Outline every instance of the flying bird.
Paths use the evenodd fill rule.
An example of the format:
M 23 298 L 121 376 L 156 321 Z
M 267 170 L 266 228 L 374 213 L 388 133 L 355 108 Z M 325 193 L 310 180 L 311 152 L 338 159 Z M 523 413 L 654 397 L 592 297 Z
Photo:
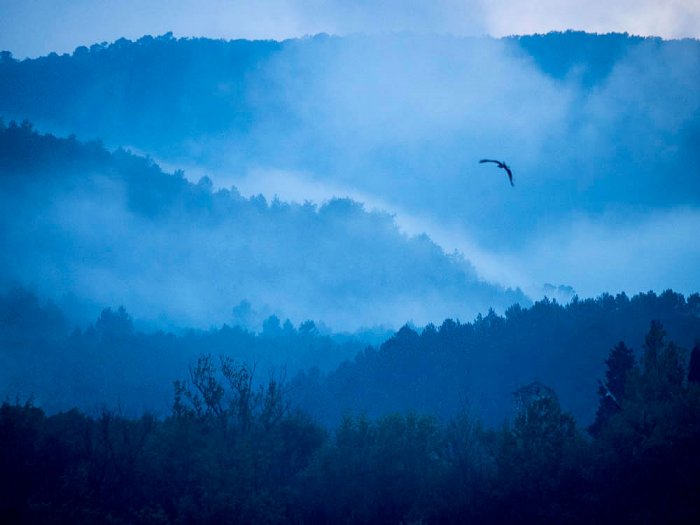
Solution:
M 514 186 L 512 172 L 509 166 L 505 163 L 497 160 L 485 159 L 481 159 L 478 163 L 495 163 L 498 168 L 504 169 L 507 173 L 511 186 Z

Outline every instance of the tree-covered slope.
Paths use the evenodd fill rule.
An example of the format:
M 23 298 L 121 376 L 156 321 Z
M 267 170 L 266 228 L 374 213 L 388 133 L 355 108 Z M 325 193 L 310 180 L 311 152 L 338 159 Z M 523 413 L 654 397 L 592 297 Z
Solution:
M 604 362 L 612 347 L 622 340 L 639 355 L 643 342 L 642 337 L 652 320 L 658 320 L 666 327 L 671 338 L 689 350 L 700 337 L 700 298 L 697 293 L 686 298 L 669 290 L 659 296 L 651 292 L 630 297 L 605 295 L 595 299 L 575 300 L 565 306 L 549 300 L 539 301 L 529 308 L 512 307 L 502 317 L 492 313 L 467 323 L 447 319 L 438 327 L 430 325 L 419 331 L 405 326 L 377 349 L 369 348 L 330 374 L 308 373 L 297 378 L 298 387 L 294 392 L 311 413 L 330 424 L 335 424 L 346 411 L 377 416 L 398 411 L 413 411 L 449 417 L 465 410 L 494 426 L 514 415 L 515 393 L 522 386 L 537 381 L 555 389 L 564 408 L 572 412 L 581 424 L 590 424 L 595 414 L 597 381 L 604 379 Z
M 192 184 L 179 172 L 167 174 L 149 159 L 120 150 L 111 153 L 98 144 L 38 134 L 29 124 L 0 126 L 0 156 L 1 244 L 0 273 L 3 285 L 23 284 L 63 304 L 82 303 L 93 319 L 104 306 L 124 304 L 139 318 L 156 322 L 205 327 L 231 320 L 233 307 L 249 306 L 254 327 L 273 312 L 299 323 L 307 319 L 322 321 L 338 330 L 385 324 L 399 325 L 409 319 L 421 322 L 449 315 L 473 315 L 492 306 L 504 308 L 517 301 L 528 302 L 522 293 L 482 282 L 469 262 L 459 254 L 447 254 L 426 236 L 406 236 L 387 213 L 365 209 L 362 204 L 348 199 L 335 199 L 320 205 L 266 200 L 262 195 L 244 199 L 235 188 L 215 191 L 206 177 Z
M 33 60 L 15 61 L 5 56 L 0 65 L 0 86 L 3 114 L 21 119 L 25 118 L 63 130 L 92 138 L 100 138 L 121 144 L 131 144 L 147 149 L 172 143 L 179 143 L 185 138 L 199 135 L 206 131 L 215 133 L 235 128 L 244 133 L 251 120 L 251 107 L 245 85 L 246 79 L 261 63 L 281 48 L 277 42 L 221 41 L 204 39 L 178 40 L 165 36 L 156 38 L 145 37 L 136 42 L 121 39 L 111 45 L 101 44 L 78 48 L 73 55 L 51 55 Z
M 172 407 L 173 381 L 182 377 L 201 355 L 210 355 L 218 363 L 219 357 L 229 358 L 256 370 L 256 381 L 264 381 L 270 377 L 281 379 L 292 377 L 300 370 L 313 366 L 329 372 L 344 360 L 352 358 L 367 345 L 367 338 L 361 335 L 323 334 L 311 320 L 295 325 L 288 320 L 281 322 L 275 315 L 268 318 L 259 334 L 237 325 L 226 325 L 206 330 L 183 328 L 177 333 L 158 331 L 142 327 L 122 308 L 105 308 L 92 323 L 76 327 L 61 309 L 51 302 L 43 302 L 26 289 L 17 288 L 0 294 L 0 399 L 27 399 L 51 413 L 76 407 L 89 413 L 102 409 L 120 409 L 131 415 L 146 411 L 159 415 L 167 414 Z
M 691 294 L 699 255 L 691 236 L 698 222 L 699 185 L 697 177 L 700 98 L 700 41 L 671 41 L 618 34 L 604 35 L 569 32 L 498 39 L 444 37 L 410 34 L 338 37 L 324 35 L 281 42 L 178 39 L 166 36 L 82 47 L 72 54 L 17 61 L 6 55 L 0 64 L 0 114 L 6 121 L 28 119 L 47 132 L 102 140 L 111 147 L 128 146 L 151 155 L 165 166 L 183 167 L 194 180 L 207 173 L 217 188 L 236 184 L 244 195 L 263 193 L 269 199 L 322 201 L 337 196 L 348 196 L 396 214 L 398 223 L 415 233 L 424 231 L 448 251 L 461 249 L 486 278 L 539 296 L 545 283 L 570 285 L 583 296 L 673 288 Z M 513 167 L 516 187 L 505 187 L 502 172 L 477 164 L 482 157 L 505 159 Z M 667 255 L 644 253 L 643 244 L 662 237 Z M 617 264 L 602 264 L 610 252 L 616 253 Z M 632 230 L 640 242 L 621 242 Z

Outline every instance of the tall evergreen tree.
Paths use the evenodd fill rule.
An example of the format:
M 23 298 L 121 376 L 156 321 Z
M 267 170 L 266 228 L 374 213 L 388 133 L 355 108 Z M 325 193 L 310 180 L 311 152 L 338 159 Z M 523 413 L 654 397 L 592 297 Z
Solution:
M 611 417 L 620 410 L 620 404 L 624 398 L 625 392 L 625 385 L 628 373 L 635 367 L 635 360 L 633 352 L 625 343 L 621 341 L 611 349 L 610 354 L 606 362 L 607 367 L 606 374 L 606 382 L 600 384 L 598 391 L 600 398 L 599 404 L 594 422 L 588 429 L 591 434 L 598 435 L 605 426 Z

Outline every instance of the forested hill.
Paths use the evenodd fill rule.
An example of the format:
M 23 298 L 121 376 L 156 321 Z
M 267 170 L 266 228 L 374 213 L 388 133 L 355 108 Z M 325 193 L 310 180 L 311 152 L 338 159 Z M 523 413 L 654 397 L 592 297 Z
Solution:
M 101 139 L 111 148 L 132 147 L 172 166 L 209 174 L 218 187 L 247 181 L 246 193 L 319 200 L 340 195 L 366 195 L 388 211 L 424 218 L 448 231 L 455 230 L 482 247 L 502 253 L 538 242 L 558 224 L 565 225 L 560 244 L 577 246 L 576 231 L 565 227 L 584 218 L 596 223 L 596 213 L 640 214 L 684 210 L 697 204 L 700 188 L 690 166 L 698 165 L 698 95 L 700 42 L 569 32 L 507 38 L 458 38 L 405 34 L 341 37 L 318 36 L 281 42 L 176 39 L 169 35 L 81 47 L 72 54 L 17 61 L 6 53 L 0 64 L 0 114 L 6 121 L 30 119 L 40 129 L 64 136 L 74 134 L 82 140 Z M 475 162 L 486 155 L 502 156 L 515 166 L 517 190 L 506 192 Z M 575 283 L 569 273 L 564 276 L 537 276 L 538 287 L 545 283 L 568 284 L 587 295 L 620 291 Z M 622 287 L 632 293 L 651 288 L 647 282 L 634 281 Z M 688 279 L 674 274 L 673 288 L 686 287 Z M 646 224 L 645 217 L 633 216 L 629 223 Z M 574 256 L 565 252 L 561 265 Z M 682 232 L 683 224 L 668 228 Z
M 0 125 L 0 243 L 8 256 L 0 258 L 0 286 L 24 285 L 65 305 L 65 299 L 86 309 L 88 318 L 94 318 L 104 306 L 123 304 L 139 319 L 202 328 L 231 321 L 234 306 L 251 328 L 260 327 L 263 319 L 274 313 L 300 323 L 308 318 L 324 322 L 337 331 L 384 324 L 399 326 L 408 319 L 423 323 L 435 316 L 473 315 L 492 306 L 504 308 L 515 302 L 529 303 L 520 290 L 508 290 L 480 281 L 471 263 L 458 253 L 447 254 L 426 236 L 403 235 L 390 214 L 365 209 L 362 204 L 349 199 L 334 199 L 321 205 L 266 200 L 263 196 L 242 197 L 235 188 L 215 190 L 207 177 L 192 184 L 179 172 L 166 174 L 151 159 L 119 150 L 111 153 L 99 144 L 39 134 L 28 124 Z
M 414 40 L 416 45 L 459 50 L 466 54 L 481 52 L 490 55 L 494 45 L 501 43 L 513 54 L 532 61 L 547 75 L 559 80 L 572 75 L 589 86 L 603 82 L 619 60 L 640 46 L 662 49 L 668 54 L 698 52 L 698 41 L 670 41 L 619 34 L 601 35 L 568 31 L 501 39 L 473 38 L 419 37 L 415 35 L 332 37 L 326 35 L 283 41 L 214 40 L 202 38 L 175 38 L 170 34 L 155 37 L 145 36 L 136 41 L 124 39 L 78 47 L 72 55 L 52 54 L 34 59 L 16 60 L 8 50 L 0 55 L 0 115 L 10 119 L 30 119 L 43 127 L 118 144 L 131 144 L 150 152 L 175 153 L 188 139 L 225 133 L 242 140 L 273 112 L 278 127 L 293 131 L 296 119 L 293 100 L 288 100 L 290 86 L 281 84 L 295 76 L 310 79 L 337 53 L 346 53 L 363 41 L 375 48 L 375 55 Z M 282 62 L 288 76 L 281 78 L 276 67 Z M 295 61 L 301 54 L 305 63 Z
M 146 411 L 160 416 L 168 414 L 172 406 L 174 381 L 187 376 L 188 370 L 203 355 L 211 355 L 217 364 L 220 357 L 231 358 L 256 370 L 256 382 L 274 377 L 280 380 L 292 378 L 299 370 L 314 366 L 324 371 L 334 370 L 342 360 L 351 359 L 373 339 L 371 334 L 351 335 L 321 333 L 313 321 L 308 320 L 297 325 L 270 315 L 257 334 L 238 325 L 226 325 L 206 330 L 182 329 L 179 334 L 144 329 L 122 308 L 104 309 L 94 322 L 76 327 L 54 303 L 41 301 L 29 291 L 17 288 L 0 294 L 0 399 L 28 399 L 49 412 L 78 408 L 91 413 L 101 409 L 119 409 L 130 415 L 139 415 Z
M 586 84 L 593 85 L 602 81 L 612 70 L 617 62 L 628 52 L 641 44 L 667 48 L 668 52 L 681 54 L 686 50 L 698 49 L 698 42 L 691 39 L 665 41 L 657 37 L 642 37 L 619 33 L 597 34 L 578 31 L 566 31 L 508 37 L 504 40 L 515 42 L 527 55 L 531 57 L 543 71 L 555 78 L 564 78 L 570 75 L 577 77 Z
M 398 412 L 411 412 L 445 420 L 466 413 L 492 427 L 514 416 L 514 391 L 536 381 L 554 389 L 564 410 L 572 412 L 583 428 L 591 423 L 596 409 L 598 381 L 605 378 L 606 360 L 612 348 L 622 341 L 639 357 L 652 320 L 660 321 L 671 340 L 688 350 L 700 344 L 700 297 L 697 293 L 686 298 L 674 292 L 610 296 L 574 301 L 565 306 L 549 300 L 539 301 L 529 308 L 511 307 L 503 317 L 492 313 L 467 323 L 447 319 L 438 327 L 429 325 L 421 330 L 405 326 L 379 347 L 367 345 L 368 338 L 321 334 L 313 321 L 296 325 L 270 316 L 258 334 L 232 324 L 204 331 L 182 330 L 180 334 L 143 331 L 124 309 L 105 309 L 94 323 L 75 329 L 56 305 L 42 303 L 32 294 L 20 289 L 0 295 L 0 396 L 11 399 L 33 397 L 34 402 L 52 412 L 77 406 L 85 410 L 119 406 L 131 415 L 146 410 L 163 415 L 172 405 L 173 381 L 187 376 L 187 371 L 201 355 L 210 355 L 216 364 L 220 356 L 257 368 L 257 379 L 265 381 L 271 374 L 283 382 L 290 401 L 327 427 L 334 427 L 347 412 L 377 417 Z M 689 354 L 680 352 L 681 361 L 686 364 Z
M 700 217 L 700 42 L 570 32 L 495 39 L 400 33 L 250 42 L 156 37 L 79 47 L 74 53 L 21 60 L 0 52 L 0 523 L 220 524 L 255 523 L 529 523 L 544 524 L 700 523 L 700 244 L 696 241 Z M 502 171 L 478 159 L 504 159 L 512 168 L 513 186 Z M 541 297 L 560 291 L 566 302 Z
M 150 150 L 157 146 L 174 145 L 187 136 L 199 135 L 206 131 L 215 133 L 233 128 L 245 133 L 251 120 L 252 102 L 245 91 L 245 80 L 263 62 L 282 47 L 282 43 L 259 41 L 222 41 L 203 39 L 174 39 L 170 34 L 155 38 L 147 36 L 135 42 L 121 39 L 112 44 L 96 44 L 78 48 L 73 55 L 51 55 L 33 60 L 15 61 L 5 52 L 0 67 L 0 112 L 9 118 L 30 119 L 58 130 L 76 133 L 89 138 L 99 138 L 120 144 L 132 144 Z
M 0 517 L 4 523 L 95 523 L 110 515 L 115 523 L 408 523 L 599 523 L 698 523 L 698 504 L 700 416 L 700 345 L 689 354 L 678 346 L 700 334 L 700 296 L 683 297 L 672 292 L 574 302 L 564 307 L 545 300 L 526 310 L 514 308 L 503 318 L 491 314 L 472 323 L 443 322 L 439 330 L 429 326 L 420 335 L 406 326 L 378 351 L 368 350 L 327 377 L 314 373 L 298 377 L 290 386 L 280 374 L 269 376 L 240 358 L 252 349 L 273 355 L 313 351 L 312 360 L 341 349 L 328 338 L 319 337 L 308 322 L 297 328 L 272 322 L 259 336 L 231 327 L 180 336 L 138 333 L 124 310 L 105 310 L 91 327 L 70 333 L 59 311 L 22 290 L 0 297 L 0 385 L 20 388 L 0 405 Z M 559 379 L 559 392 L 542 387 L 516 410 L 507 384 L 515 378 L 527 382 L 535 370 Z M 457 402 L 458 384 L 490 388 L 501 406 L 489 415 Z M 319 413 L 319 401 L 324 401 L 325 416 L 337 417 L 339 407 L 371 407 L 374 414 L 399 407 L 412 413 L 394 413 L 375 418 L 349 413 L 330 432 L 306 413 Z M 566 409 L 572 395 L 597 408 L 595 428 L 575 420 Z M 490 429 L 479 422 L 507 414 L 511 422 Z M 594 376 L 605 381 L 615 401 L 599 386 L 596 400 Z M 315 397 L 299 395 L 316 377 Z M 606 352 L 603 347 L 623 337 L 636 351 L 620 343 Z M 74 402 L 84 409 L 52 413 Z M 156 403 L 159 416 L 138 413 Z M 452 409 L 451 419 L 435 418 Z M 21 394 L 31 387 L 34 398 Z
M 438 327 L 430 325 L 419 331 L 406 325 L 378 349 L 369 348 L 330 374 L 309 373 L 298 378 L 294 394 L 311 413 L 328 424 L 336 424 L 346 410 L 372 417 L 394 412 L 413 411 L 447 417 L 466 411 L 494 426 L 514 415 L 514 392 L 525 385 L 538 381 L 554 389 L 564 409 L 573 413 L 580 424 L 591 424 L 597 404 L 597 381 L 604 378 L 605 361 L 611 349 L 621 341 L 641 356 L 643 337 L 653 320 L 660 321 L 672 339 L 689 350 L 700 341 L 700 297 L 697 293 L 686 298 L 670 290 L 658 295 L 651 292 L 632 297 L 604 295 L 596 299 L 574 300 L 565 306 L 549 300 L 539 301 L 529 308 L 511 307 L 502 317 L 492 313 L 467 324 L 447 319 Z

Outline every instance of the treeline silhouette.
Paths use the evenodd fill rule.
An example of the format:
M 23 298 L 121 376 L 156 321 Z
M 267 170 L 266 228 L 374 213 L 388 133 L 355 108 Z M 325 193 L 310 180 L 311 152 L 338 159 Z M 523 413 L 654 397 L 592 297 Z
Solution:
M 0 60 L 0 110 L 5 116 L 64 125 L 89 137 L 100 137 L 107 140 L 129 137 L 131 142 L 150 149 L 156 144 L 178 143 L 187 128 L 192 135 L 199 135 L 205 129 L 213 132 L 235 130 L 245 134 L 251 121 L 251 115 L 256 109 L 245 90 L 245 78 L 262 62 L 281 49 L 282 43 L 271 41 L 229 41 L 205 39 L 176 39 L 170 33 L 157 37 L 147 35 L 135 42 L 122 38 L 111 44 L 101 43 L 78 47 L 72 55 L 58 55 L 54 53 L 32 60 L 16 61 L 6 51 Z
M 383 338 L 382 332 L 363 332 L 356 334 L 322 334 L 314 322 L 309 320 L 295 326 L 288 320 L 282 322 L 274 314 L 266 319 L 259 334 L 238 326 L 225 325 L 207 330 L 183 329 L 177 334 L 161 331 L 143 332 L 135 327 L 134 321 L 124 308 L 103 310 L 95 322 L 83 328 L 73 327 L 63 312 L 51 302 L 42 305 L 35 295 L 22 288 L 16 288 L 0 295 L 0 398 L 32 397 L 36 403 L 51 412 L 77 407 L 92 413 L 104 407 L 120 407 L 124 414 L 137 414 L 147 410 L 159 416 L 169 412 L 172 381 L 201 354 L 211 352 L 236 359 L 257 367 L 260 378 L 265 379 L 270 374 L 286 374 L 291 377 L 312 364 L 325 371 L 334 369 L 339 363 L 356 355 L 368 342 Z
M 38 122 L 48 122 L 84 135 L 122 143 L 129 141 L 149 150 L 174 148 L 184 138 L 226 131 L 240 138 L 250 131 L 251 125 L 270 109 L 266 103 L 274 99 L 265 91 L 284 88 L 274 84 L 264 85 L 265 78 L 254 77 L 261 67 L 288 52 L 303 51 L 314 61 L 308 68 L 318 67 L 330 52 L 359 41 L 373 41 L 370 36 L 334 37 L 322 34 L 309 38 L 282 41 L 215 40 L 203 38 L 175 38 L 169 33 L 155 37 L 147 35 L 135 41 L 121 38 L 112 43 L 103 42 L 77 48 L 73 54 L 52 54 L 34 59 L 17 60 L 6 50 L 0 57 L 0 113 L 10 118 L 29 118 Z M 698 46 L 691 40 L 670 42 L 621 34 L 602 35 L 569 31 L 503 39 L 513 48 L 534 61 L 546 73 L 561 80 L 574 71 L 591 84 L 601 81 L 620 57 L 639 44 L 670 47 L 671 52 L 692 50 Z M 492 43 L 493 39 L 485 37 L 452 39 L 467 52 Z M 392 38 L 374 38 L 379 52 Z M 432 37 L 436 45 L 441 45 L 447 38 Z M 395 35 L 393 41 L 409 36 Z M 292 122 L 279 122 L 283 127 Z M 282 112 L 277 118 L 284 121 Z
M 698 46 L 695 39 L 684 39 L 665 41 L 658 37 L 645 37 L 619 33 L 600 34 L 569 30 L 568 31 L 506 37 L 505 39 L 516 42 L 528 55 L 532 57 L 543 71 L 555 78 L 562 79 L 572 74 L 582 81 L 584 85 L 591 86 L 605 78 L 621 58 L 640 44 L 657 47 L 664 46 L 671 53 L 683 53 Z
M 342 39 L 319 35 L 314 38 L 282 42 L 237 40 L 229 41 L 200 38 L 175 38 L 170 33 L 156 37 L 145 36 L 136 41 L 121 38 L 113 43 L 101 43 L 78 47 L 72 55 L 54 53 L 35 59 L 18 61 L 7 51 L 0 57 L 0 112 L 6 116 L 67 125 L 87 135 L 112 140 L 128 137 L 142 147 L 151 149 L 182 140 L 184 134 L 197 137 L 205 132 L 234 131 L 243 135 L 266 108 L 261 102 L 275 100 L 271 93 L 251 94 L 246 83 L 259 67 L 284 51 L 298 46 L 320 50 L 341 45 Z M 537 57 L 551 70 L 562 69 L 549 65 L 558 60 L 548 56 L 554 39 L 557 50 L 577 48 L 573 35 L 555 34 L 540 38 L 547 42 L 540 45 L 538 40 L 522 40 L 523 49 Z M 631 39 L 625 35 L 615 35 L 603 40 L 605 49 L 613 41 L 617 44 L 614 48 L 628 44 Z M 599 57 L 606 52 L 593 55 L 580 54 L 577 58 L 583 60 L 590 56 Z M 266 90 L 282 87 L 269 85 Z
M 627 341 L 632 356 L 639 357 L 643 341 L 641 337 L 651 318 L 662 322 L 673 339 L 688 349 L 700 338 L 700 296 L 696 293 L 687 298 L 670 290 L 659 295 L 651 292 L 629 298 L 623 294 L 584 300 L 575 299 L 565 306 L 545 298 L 526 309 L 513 305 L 502 317 L 491 311 L 469 323 L 446 319 L 438 329 L 431 324 L 421 329 L 406 325 L 390 337 L 382 332 L 349 334 L 320 333 L 313 320 L 295 325 L 270 315 L 258 333 L 231 324 L 207 330 L 147 331 L 136 328 L 133 318 L 122 308 L 104 310 L 95 322 L 83 328 L 74 328 L 60 309 L 51 303 L 41 304 L 35 295 L 21 288 L 0 295 L 0 368 L 2 381 L 0 395 L 9 398 L 34 396 L 37 403 L 51 412 L 76 407 L 91 411 L 118 406 L 128 415 L 148 410 L 160 416 L 169 410 L 170 383 L 201 354 L 223 355 L 256 367 L 262 381 L 272 373 L 284 373 L 290 385 L 289 400 L 327 428 L 335 428 L 347 412 L 377 418 L 395 412 L 429 414 L 444 421 L 466 412 L 490 425 L 498 425 L 513 414 L 513 391 L 536 380 L 555 388 L 563 407 L 585 426 L 595 420 L 597 383 L 604 378 L 604 364 L 608 351 L 621 340 Z
M 522 404 L 511 423 L 489 429 L 464 412 L 443 423 L 429 415 L 395 414 L 375 419 L 348 416 L 330 433 L 290 406 L 285 383 L 274 378 L 256 387 L 251 379 L 255 371 L 233 359 L 202 354 L 185 379 L 176 382 L 171 414 L 162 420 L 147 414 L 136 419 L 109 410 L 93 418 L 75 410 L 49 416 L 30 402 L 5 402 L 0 409 L 0 521 L 6 523 L 367 523 L 696 523 L 700 517 L 700 454 L 700 348 L 694 348 L 689 372 L 684 351 L 668 339 L 660 322 L 654 320 L 646 336 L 639 361 L 617 344 L 607 359 L 606 379 L 616 398 L 614 411 L 608 404 L 609 396 L 601 390 L 599 420 L 592 435 L 581 429 L 571 415 L 562 410 L 555 393 L 545 388 Z
M 378 348 L 369 347 L 333 372 L 321 375 L 312 370 L 296 377 L 294 395 L 308 411 L 330 426 L 337 425 L 346 409 L 376 417 L 387 413 L 415 410 L 448 418 L 467 409 L 495 426 L 511 415 L 513 392 L 523 385 L 536 380 L 542 381 L 556 390 L 564 407 L 583 423 L 594 419 L 596 382 L 603 377 L 603 363 L 609 349 L 621 340 L 628 341 L 638 357 L 643 342 L 641 336 L 650 319 L 659 319 L 675 340 L 690 348 L 700 336 L 700 295 L 684 296 L 669 290 L 659 295 L 649 292 L 633 296 L 605 294 L 595 299 L 574 299 L 566 305 L 547 299 L 536 302 L 531 308 L 511 307 L 501 316 L 491 311 L 485 316 L 479 315 L 472 323 L 447 319 L 438 328 L 431 324 L 422 329 L 405 326 Z

